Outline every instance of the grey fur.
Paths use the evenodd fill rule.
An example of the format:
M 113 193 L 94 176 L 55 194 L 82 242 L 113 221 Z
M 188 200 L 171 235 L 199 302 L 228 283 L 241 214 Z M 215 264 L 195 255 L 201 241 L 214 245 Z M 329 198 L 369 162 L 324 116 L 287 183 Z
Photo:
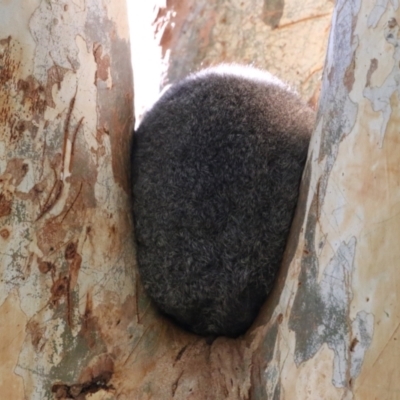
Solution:
M 279 80 L 268 73 L 248 67 L 230 66 L 224 65 L 194 74 L 168 89 L 145 116 L 135 134 L 132 155 L 133 181 L 133 204 L 139 271 L 146 291 L 162 311 L 193 332 L 203 335 L 217 335 L 236 336 L 245 332 L 253 321 L 272 286 L 281 261 L 298 196 L 298 189 L 307 154 L 309 140 L 314 122 L 314 112 L 302 102 L 298 96 Z

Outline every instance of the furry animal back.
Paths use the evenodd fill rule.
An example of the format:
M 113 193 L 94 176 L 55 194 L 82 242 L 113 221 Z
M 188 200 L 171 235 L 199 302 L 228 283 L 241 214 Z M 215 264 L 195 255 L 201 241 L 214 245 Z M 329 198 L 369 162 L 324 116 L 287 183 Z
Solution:
M 147 292 L 161 310 L 187 329 L 202 335 L 223 335 L 235 337 L 245 332 L 253 321 L 272 286 L 282 258 L 298 197 L 299 185 L 306 158 L 310 136 L 314 123 L 314 112 L 302 102 L 298 95 L 271 74 L 253 68 L 223 65 L 194 74 L 167 90 L 145 116 L 135 134 L 132 152 L 133 204 L 138 263 L 141 279 Z

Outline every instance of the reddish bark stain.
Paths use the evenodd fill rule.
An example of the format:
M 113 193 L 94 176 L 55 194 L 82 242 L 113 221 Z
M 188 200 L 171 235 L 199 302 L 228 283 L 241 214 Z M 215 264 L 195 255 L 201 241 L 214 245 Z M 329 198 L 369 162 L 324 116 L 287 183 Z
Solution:
M 70 290 L 73 290 L 75 287 L 77 282 L 80 269 L 82 262 L 82 258 L 77 252 L 70 264 L 69 272 L 70 280 Z
M 38 202 L 42 194 L 46 188 L 46 182 L 42 181 L 37 183 L 36 183 L 28 193 L 26 200 L 30 200 L 34 202 Z
M 374 72 L 377 70 L 378 66 L 378 61 L 376 58 L 372 58 L 370 62 L 370 66 L 367 73 L 366 83 L 366 87 L 370 87 L 371 85 L 371 78 Z
M 38 268 L 41 273 L 46 274 L 50 271 L 55 271 L 55 266 L 53 263 L 45 261 L 40 261 L 38 265 Z
M 181 348 L 176 357 L 174 361 L 174 364 L 181 359 L 189 344 L 187 344 Z
M 41 340 L 45 332 L 45 327 L 41 327 L 39 323 L 36 321 L 32 320 L 28 323 L 27 327 L 27 331 L 30 336 L 31 340 L 31 342 L 36 351 L 40 350 L 39 347 L 40 340 Z
M 37 121 L 42 120 L 46 105 L 45 91 L 43 86 L 33 77 L 29 76 L 25 79 L 18 79 L 23 51 L 23 47 L 10 36 L 8 38 L 0 40 L 0 125 L 5 133 L 10 144 L 14 144 L 18 142 L 22 139 L 25 132 L 30 132 L 32 137 L 35 137 L 38 131 Z
M 68 386 L 61 384 L 56 384 L 52 386 L 52 392 L 55 393 L 55 398 L 58 399 L 67 399 L 69 394 L 68 391 Z
M 59 304 L 60 300 L 64 297 L 68 296 L 69 288 L 69 282 L 68 277 L 64 276 L 65 277 L 61 277 L 55 281 L 54 282 L 51 288 L 51 296 L 50 303 L 55 306 Z
M 3 136 L 3 140 L 5 139 L 5 135 L 8 131 L 18 137 L 18 131 L 14 132 L 15 124 L 21 119 L 16 117 L 14 108 L 15 96 L 12 92 L 15 85 L 15 76 L 17 76 L 21 61 L 19 59 L 22 49 L 17 47 L 15 41 L 13 41 L 11 36 L 0 40 L 0 125 L 2 128 Z
M 10 80 L 11 80 L 14 75 L 16 70 L 20 67 L 20 62 L 14 59 L 12 55 L 11 35 L 6 38 L 0 40 L 0 45 L 4 50 L 0 54 L 0 64 L 3 68 L 0 68 L 0 85 L 3 85 Z
M 353 352 L 356 346 L 359 342 L 360 341 L 356 338 L 353 338 L 353 339 L 350 345 L 350 351 Z
M 45 90 L 45 97 L 47 106 L 54 108 L 55 105 L 52 94 L 52 89 L 54 85 L 57 85 L 57 89 L 60 90 L 62 81 L 63 81 L 65 75 L 69 70 L 65 68 L 61 67 L 57 65 L 53 65 L 47 72 L 47 80 Z
M 102 381 L 106 383 L 110 380 L 114 372 L 114 362 L 111 356 L 107 354 L 104 354 L 97 357 L 82 371 L 79 381 L 88 382 Z
M 97 331 L 97 319 L 93 315 L 93 305 L 92 296 L 90 292 L 88 292 L 86 298 L 86 302 L 85 311 L 82 317 L 80 334 L 84 338 L 89 347 L 89 348 L 93 348 L 96 344 L 96 342 L 93 333 Z
M 388 22 L 388 28 L 391 29 L 395 28 L 398 24 L 396 19 L 394 18 L 390 18 Z
M 26 175 L 29 169 L 29 165 L 22 159 L 15 158 L 8 161 L 5 171 L 3 175 L 9 174 L 12 178 L 11 182 L 13 186 L 17 187 L 22 181 L 23 179 Z
M 91 361 L 89 365 L 82 372 L 78 382 L 71 385 L 62 383 L 57 383 L 52 386 L 52 391 L 57 399 L 73 399 L 86 400 L 86 396 L 97 392 L 101 390 L 106 391 L 114 391 L 114 387 L 108 384 L 114 373 L 114 362 L 109 354 L 102 354 Z
M 52 156 L 49 160 L 50 165 L 51 169 L 56 170 L 62 167 L 63 158 L 61 152 L 58 152 Z
M 70 242 L 66 247 L 64 255 L 66 260 L 73 260 L 76 255 L 77 251 L 77 247 L 76 243 L 72 242 Z
M 4 194 L 0 193 L 0 218 L 6 216 L 10 215 L 12 210 L 12 201 L 6 198 Z
M 23 133 L 27 130 L 27 126 L 29 126 L 23 120 L 19 120 L 17 123 L 17 118 L 13 116 L 9 121 L 10 131 L 10 135 L 9 139 L 11 144 L 16 143 L 22 138 Z
M 163 30 L 159 43 L 160 46 L 164 48 L 168 47 L 168 45 L 171 41 L 173 37 L 173 29 L 171 25 L 164 25 Z
M 32 115 L 43 115 L 47 104 L 45 96 L 45 89 L 36 79 L 30 76 L 23 80 L 19 80 L 17 86 L 18 90 L 23 91 L 22 104 L 24 105 L 28 105 L 28 108 Z
M 5 240 L 9 238 L 10 234 L 10 232 L 8 230 L 4 228 L 5 229 L 0 230 L 0 236 Z
M 110 58 L 108 54 L 103 55 L 103 46 L 97 43 L 93 45 L 93 52 L 96 64 L 97 64 L 97 69 L 95 77 L 95 83 L 99 78 L 99 80 L 106 81 L 108 78 L 108 74 L 110 66 Z

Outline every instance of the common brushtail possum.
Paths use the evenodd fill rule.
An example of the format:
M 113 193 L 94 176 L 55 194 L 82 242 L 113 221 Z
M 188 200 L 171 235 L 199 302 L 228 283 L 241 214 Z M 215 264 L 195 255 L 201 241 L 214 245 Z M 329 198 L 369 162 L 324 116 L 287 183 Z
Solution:
M 282 258 L 298 197 L 300 180 L 307 156 L 308 146 L 315 119 L 314 112 L 285 84 L 271 74 L 254 68 L 235 65 L 221 65 L 193 74 L 168 89 L 145 115 L 134 135 L 132 151 L 133 207 L 139 272 L 146 291 L 162 312 L 170 316 L 181 325 L 200 335 L 223 335 L 235 337 L 245 332 L 251 324 L 271 289 Z

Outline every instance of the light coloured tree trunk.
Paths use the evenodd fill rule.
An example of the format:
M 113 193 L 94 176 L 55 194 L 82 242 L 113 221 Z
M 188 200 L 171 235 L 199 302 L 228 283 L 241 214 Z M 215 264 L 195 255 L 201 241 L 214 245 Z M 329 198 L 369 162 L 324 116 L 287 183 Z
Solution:
M 83 399 L 89 393 L 103 394 L 112 398 L 118 390 L 111 387 L 111 379 L 121 367 L 140 332 L 135 327 L 139 306 L 135 299 L 133 242 L 128 199 L 128 149 L 133 121 L 133 93 L 129 38 L 125 1 L 16 1 L 0 1 L 0 398 L 14 400 L 29 399 L 76 398 Z
M 313 136 L 303 184 L 307 197 L 298 214 L 304 214 L 300 235 L 278 303 L 273 312 L 272 320 L 283 316 L 274 345 L 274 356 L 266 369 L 264 386 L 268 388 L 275 386 L 284 398 L 296 398 L 295 394 L 304 399 L 389 399 L 398 397 L 400 382 L 398 331 L 400 320 L 400 303 L 397 297 L 397 289 L 400 283 L 399 263 L 400 251 L 398 244 L 400 235 L 399 201 L 400 197 L 399 145 L 398 122 L 400 116 L 399 99 L 399 26 L 400 12 L 398 2 L 380 1 L 341 1 L 336 4 L 326 62 L 316 130 Z

